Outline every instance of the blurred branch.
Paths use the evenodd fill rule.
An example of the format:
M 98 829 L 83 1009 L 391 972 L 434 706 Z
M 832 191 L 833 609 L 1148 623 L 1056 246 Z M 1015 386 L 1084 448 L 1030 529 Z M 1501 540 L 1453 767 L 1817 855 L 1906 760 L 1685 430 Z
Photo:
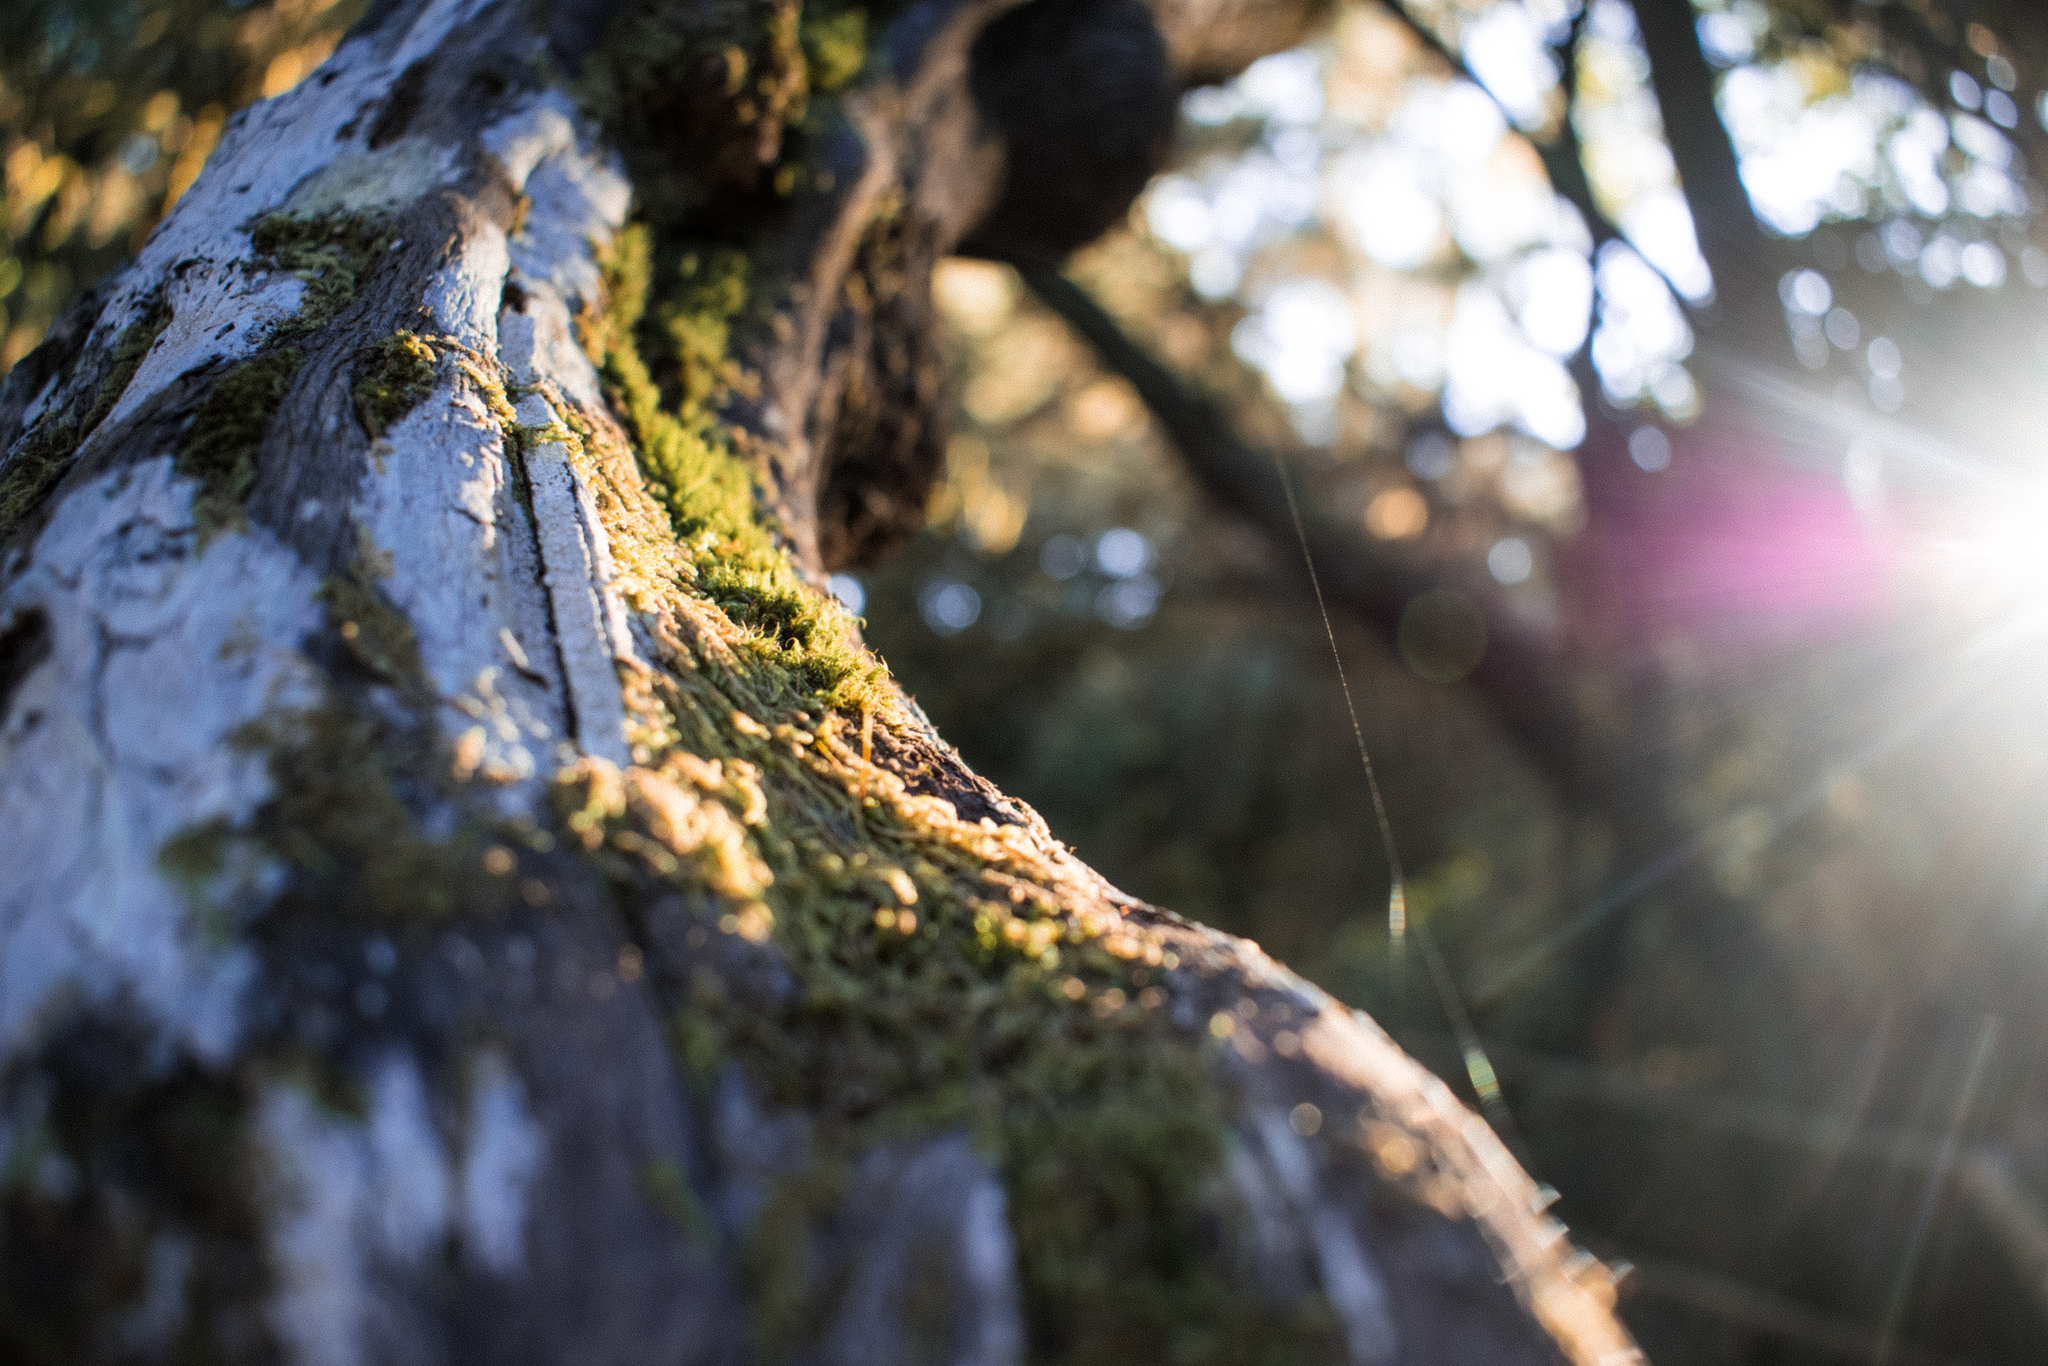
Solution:
M 1564 93 L 1564 107 L 1559 116 L 1556 130 L 1548 137 L 1540 137 L 1519 128 L 1512 113 L 1432 28 L 1410 12 L 1403 0 L 1382 0 L 1384 8 L 1457 75 L 1485 93 L 1512 127 L 1516 128 L 1538 155 L 1554 192 L 1566 199 L 1579 212 L 1588 229 L 1594 252 L 1612 240 L 1627 243 L 1623 231 L 1599 208 L 1584 165 L 1583 152 L 1574 121 L 1577 93 L 1578 50 L 1590 9 L 1584 7 L 1571 19 L 1568 37 L 1558 50 L 1562 66 L 1558 85 Z M 1667 276 L 1674 302 L 1690 315 L 1698 310 Z M 1662 276 L 1662 267 L 1648 262 Z
M 1695 12 L 1688 0 L 1632 0 L 1668 145 L 1676 161 L 1680 183 L 1701 248 L 1717 278 L 1768 254 L 1767 242 L 1751 208 L 1731 136 L 1720 117 L 1716 101 L 1717 76 L 1700 47 Z
M 1225 415 L 1135 342 L 1092 296 L 1054 269 L 1023 271 L 1023 278 L 1040 300 L 1063 319 L 1090 345 L 1106 368 L 1130 382 L 1204 490 L 1227 511 L 1248 521 L 1277 543 L 1291 549 L 1296 537 L 1272 454 L 1244 444 Z M 1557 651 L 1498 611 L 1488 611 L 1488 649 L 1470 680 L 1491 702 L 1510 733 L 1565 786 L 1571 787 L 1581 761 L 1579 721 L 1558 682 Z M 1349 522 L 1334 519 L 1304 499 L 1303 514 L 1308 547 L 1330 596 L 1355 614 L 1393 632 L 1408 602 L 1441 579 L 1423 567 L 1401 564 L 1368 542 Z
M 1458 77 L 1471 83 L 1490 98 L 1512 127 L 1516 127 L 1536 150 L 1554 190 L 1574 205 L 1584 218 L 1596 248 L 1610 240 L 1622 240 L 1621 230 L 1598 208 L 1584 166 L 1572 115 L 1576 94 L 1576 50 L 1585 20 L 1584 10 L 1572 20 L 1570 37 L 1561 50 L 1564 67 L 1559 83 L 1565 94 L 1565 107 L 1560 116 L 1556 133 L 1544 139 L 1519 129 L 1513 115 L 1432 28 L 1410 12 L 1403 0 L 1382 0 L 1386 9 Z

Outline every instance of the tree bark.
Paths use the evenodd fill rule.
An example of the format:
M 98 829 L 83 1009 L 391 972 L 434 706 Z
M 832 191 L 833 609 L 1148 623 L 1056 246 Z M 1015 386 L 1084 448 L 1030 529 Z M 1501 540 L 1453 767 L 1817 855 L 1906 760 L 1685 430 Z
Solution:
M 14 373 L 0 405 L 0 1160 L 0 1356 L 27 1362 L 182 1359 L 353 1362 L 1095 1361 L 1612 1362 L 1628 1355 L 1606 1268 L 1575 1251 L 1495 1137 L 1382 1034 L 1244 944 L 1122 896 L 962 763 L 859 646 L 852 622 L 814 587 L 826 565 L 880 552 L 916 518 L 939 448 L 927 288 L 931 260 L 971 233 L 1058 250 L 1059 223 L 1013 213 L 1070 130 L 976 100 L 998 86 L 1055 103 L 1085 74 L 1102 110 L 1120 87 L 1176 91 L 1296 39 L 1314 5 L 1161 2 L 1134 14 L 1066 6 L 1022 48 L 977 43 L 1004 6 L 925 3 L 870 23 L 855 77 L 834 83 L 850 30 L 773 3 L 723 8 L 400 0 L 379 6 L 313 78 L 238 117 L 205 172 L 134 262 Z

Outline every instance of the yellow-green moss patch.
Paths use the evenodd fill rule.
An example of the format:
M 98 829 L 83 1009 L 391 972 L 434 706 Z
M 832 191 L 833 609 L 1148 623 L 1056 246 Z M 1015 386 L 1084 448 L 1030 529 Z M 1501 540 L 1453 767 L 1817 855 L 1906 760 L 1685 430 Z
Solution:
M 256 479 L 258 450 L 303 361 L 303 352 L 290 346 L 261 353 L 228 371 L 216 383 L 190 428 L 174 463 L 178 473 L 200 482 L 194 505 L 195 519 L 203 536 L 240 522 L 241 506 Z
M 303 333 L 326 325 L 352 300 L 376 256 L 391 245 L 394 231 L 382 217 L 364 214 L 334 214 L 308 218 L 279 213 L 265 217 L 251 230 L 252 245 L 261 263 L 296 275 L 306 286 L 298 315 L 280 330 L 280 335 Z
M 700 202 L 718 182 L 748 187 L 782 156 L 785 130 L 805 115 L 810 88 L 799 0 L 719 0 L 683 7 L 658 0 L 631 0 L 619 10 L 598 50 L 586 62 L 581 84 L 585 104 L 624 153 L 644 205 L 651 195 L 658 217 Z M 688 139 L 678 140 L 677 128 L 690 128 Z
M 112 409 L 171 317 L 170 309 L 160 290 L 150 293 L 136 319 L 125 328 L 116 342 L 112 355 L 112 368 L 99 386 L 92 406 L 81 424 L 80 439 L 89 434 Z
M 718 932 L 776 946 L 797 990 L 767 1002 L 700 962 L 689 969 L 670 1029 L 678 1057 L 699 1078 L 734 1063 L 774 1102 L 808 1117 L 812 1159 L 777 1182 L 742 1252 L 760 1353 L 781 1355 L 816 1331 L 829 1289 L 812 1283 L 808 1239 L 862 1152 L 893 1139 L 964 1129 L 1004 1176 L 1036 1361 L 1246 1363 L 1341 1359 L 1342 1346 L 1323 1302 L 1273 1306 L 1241 1284 L 1250 1247 L 1223 1171 L 1229 1108 L 1205 1050 L 1219 1045 L 1170 1018 L 1164 974 L 1174 966 L 1161 935 L 1128 922 L 1089 873 L 1027 829 L 964 821 L 947 802 L 916 795 L 868 753 L 876 732 L 906 744 L 915 728 L 878 662 L 856 644 L 843 608 L 800 578 L 764 506 L 764 443 L 726 424 L 727 405 L 750 379 L 730 362 L 732 334 L 766 316 L 773 289 L 740 254 L 686 239 L 671 165 L 648 145 L 647 113 L 674 91 L 640 101 L 635 92 L 679 69 L 620 49 L 620 37 L 665 21 L 641 6 L 614 30 L 612 55 L 594 64 L 595 104 L 626 151 L 646 217 L 602 251 L 606 299 L 580 326 L 631 449 L 552 396 L 622 569 L 619 590 L 641 617 L 657 668 L 625 674 L 633 767 L 586 758 L 557 775 L 556 814 L 630 907 L 656 903 L 675 885 L 712 900 Z M 804 45 L 813 64 L 837 41 L 835 79 L 850 79 L 859 29 L 847 22 Z M 674 61 L 712 57 L 671 32 Z
M 808 67 L 808 80 L 812 91 L 829 94 L 838 91 L 853 81 L 866 63 L 868 43 L 867 13 L 859 8 L 836 9 L 813 3 L 805 7 L 800 24 L 800 40 Z
M 330 910 L 378 919 L 440 919 L 471 908 L 472 893 L 493 890 L 481 874 L 482 849 L 474 837 L 461 834 L 444 842 L 426 838 L 400 787 L 408 776 L 395 752 L 398 741 L 380 720 L 338 703 L 247 729 L 236 738 L 240 746 L 268 752 L 275 795 L 259 812 L 249 835 L 302 874 Z M 502 888 L 493 903 L 505 904 Z
M 1275 1364 L 1343 1357 L 1326 1304 L 1270 1305 L 1242 1283 L 1251 1248 L 1224 1170 L 1229 1105 L 1207 1051 L 1220 1044 L 1171 1018 L 1165 975 L 1175 966 L 1162 934 L 1129 921 L 1088 872 L 1030 829 L 963 820 L 949 803 L 912 793 L 870 750 L 921 743 L 881 664 L 857 645 L 844 609 L 799 576 L 765 504 L 766 442 L 727 423 L 750 378 L 733 361 L 733 336 L 765 323 L 780 284 L 744 255 L 691 233 L 745 240 L 748 224 L 694 222 L 708 178 L 769 163 L 771 125 L 803 108 L 790 95 L 852 80 L 864 61 L 865 21 L 834 7 L 802 17 L 786 2 L 682 11 L 634 0 L 586 72 L 586 97 L 628 159 L 643 217 L 601 252 L 606 299 L 579 324 L 631 449 L 618 451 L 613 428 L 550 395 L 621 567 L 617 589 L 637 613 L 655 668 L 624 672 L 632 766 L 585 758 L 558 773 L 552 802 L 564 829 L 633 909 L 661 903 L 679 886 L 715 908 L 711 930 L 777 948 L 796 990 L 774 1001 L 718 976 L 713 957 L 686 965 L 670 1031 L 678 1057 L 700 1079 L 735 1063 L 772 1103 L 807 1116 L 811 1160 L 775 1183 L 741 1252 L 760 1355 L 782 1356 L 816 1333 L 830 1290 L 814 1283 L 809 1241 L 860 1156 L 882 1142 L 962 1129 L 1004 1177 L 1035 1361 Z M 675 115 L 705 94 L 738 122 L 705 125 L 706 148 L 674 150 Z
M 557 810 L 634 904 L 654 899 L 647 882 L 672 882 L 716 897 L 725 933 L 775 942 L 798 987 L 785 1004 L 771 1007 L 698 968 L 673 1028 L 679 1050 L 696 1071 L 734 1060 L 776 1102 L 811 1119 L 816 1163 L 776 1189 L 745 1259 L 762 1351 L 784 1351 L 817 1327 L 822 1290 L 806 1280 L 803 1230 L 831 1206 L 834 1178 L 864 1150 L 889 1139 L 963 1128 L 1005 1178 L 1037 1360 L 1070 1362 L 1282 1362 L 1341 1356 L 1322 1305 L 1268 1306 L 1239 1285 L 1239 1212 L 1219 1180 L 1228 1123 L 1202 1037 L 1170 1019 L 1163 976 L 1174 965 L 1160 933 L 1130 923 L 1083 871 L 1022 829 L 961 820 L 948 803 L 908 793 L 898 776 L 862 758 L 862 721 L 823 708 L 764 699 L 801 697 L 775 662 L 743 652 L 744 633 L 681 599 L 655 625 L 666 665 L 630 697 L 643 764 L 625 771 L 587 759 L 558 776 Z M 889 703 L 880 724 L 906 728 L 910 720 Z
M 23 442 L 0 476 L 0 541 L 5 539 L 40 506 L 65 473 L 81 439 L 77 423 L 55 415 L 45 416 Z
M 242 505 L 257 476 L 256 458 L 264 434 L 293 382 L 305 356 L 292 342 L 325 326 L 353 299 L 374 258 L 391 244 L 391 228 L 375 215 L 338 214 L 309 218 L 274 213 L 258 222 L 250 235 L 259 264 L 292 273 L 306 285 L 298 313 L 271 330 L 258 353 L 222 375 L 196 417 L 177 457 L 178 472 L 201 482 L 194 509 L 203 536 L 238 523 Z
M 712 247 L 680 250 L 672 268 L 668 294 L 652 311 L 657 336 L 668 343 L 667 366 L 672 378 L 663 396 L 667 407 L 685 413 L 706 413 L 732 389 L 747 385 L 748 379 L 728 355 L 733 323 L 746 310 L 749 299 L 749 264 L 744 254 L 729 248 Z
M 367 434 L 374 440 L 431 394 L 437 376 L 437 358 L 433 348 L 415 333 L 401 330 L 361 350 L 355 358 L 352 394 L 357 414 Z
M 160 849 L 159 863 L 191 891 L 198 892 L 238 844 L 271 856 L 294 870 L 293 898 L 319 905 L 321 913 L 384 921 L 436 920 L 459 914 L 489 914 L 509 905 L 516 889 L 517 858 L 508 844 L 536 845 L 463 813 L 459 760 L 431 729 L 435 698 L 422 668 L 416 634 L 409 621 L 378 589 L 364 557 L 346 573 L 328 577 L 318 593 L 347 656 L 379 687 L 391 688 L 403 710 L 379 704 L 337 679 L 329 679 L 330 696 L 319 707 L 276 714 L 240 729 L 230 743 L 267 757 L 273 793 L 250 820 L 231 828 L 217 821 L 178 833 Z M 458 814 L 446 835 L 427 835 L 421 821 L 431 810 L 452 806 Z
M 607 307 L 584 319 L 583 336 L 634 439 L 632 451 L 649 488 L 668 515 L 672 537 L 685 551 L 696 586 L 747 632 L 744 649 L 787 671 L 795 691 L 847 709 L 861 705 L 886 676 L 879 663 L 851 643 L 850 619 L 837 602 L 802 582 L 763 516 L 755 471 L 735 450 L 734 438 L 718 420 L 715 406 L 738 377 L 723 354 L 729 321 L 746 306 L 744 266 L 730 257 L 685 255 L 675 267 L 663 299 L 650 319 L 648 305 L 654 274 L 651 235 L 639 225 L 627 229 L 604 255 Z M 643 357 L 643 340 L 650 331 L 681 373 L 666 395 Z
M 674 1225 L 700 1247 L 711 1247 L 717 1242 L 716 1226 L 679 1165 L 669 1159 L 661 1158 L 648 1161 L 641 1169 L 641 1186 L 644 1194 Z
M 378 919 L 430 919 L 495 910 L 510 902 L 513 861 L 475 821 L 461 820 L 445 838 L 431 838 L 420 829 L 422 810 L 451 799 L 453 759 L 431 734 L 432 691 L 421 664 L 416 634 L 409 620 L 376 588 L 374 578 L 362 558 L 349 572 L 326 579 L 320 593 L 334 627 L 354 661 L 423 716 L 411 724 L 395 720 L 363 698 L 339 695 L 313 711 L 285 715 L 246 729 L 237 742 L 268 753 L 274 791 L 248 833 L 321 889 L 321 900 L 334 909 Z
M 224 818 L 216 818 L 200 825 L 188 828 L 166 841 L 159 851 L 159 867 L 189 893 L 196 892 L 226 868 L 228 847 L 233 837 L 232 823 Z
M 347 573 L 326 578 L 319 593 L 344 643 L 357 662 L 384 681 L 416 695 L 426 691 L 416 632 L 408 619 L 378 592 L 361 559 Z

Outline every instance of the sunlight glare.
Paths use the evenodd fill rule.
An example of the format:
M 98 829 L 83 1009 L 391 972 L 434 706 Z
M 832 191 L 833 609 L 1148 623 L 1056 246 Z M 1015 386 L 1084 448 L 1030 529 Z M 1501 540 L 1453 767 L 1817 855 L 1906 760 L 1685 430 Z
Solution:
M 1411 174 L 1404 158 L 1384 151 L 1370 151 L 1344 159 L 1334 168 L 1343 222 L 1359 246 L 1370 257 L 1395 270 L 1411 270 L 1426 264 L 1436 255 L 1443 236 L 1443 218 L 1436 197 L 1426 192 Z
M 1446 378 L 1442 406 L 1447 426 L 1462 436 L 1478 436 L 1507 423 L 1558 449 L 1572 449 L 1584 436 L 1584 419 L 1574 381 L 1560 362 L 1526 342 L 1498 294 L 1484 283 L 1472 282 L 1460 287 L 1446 343 Z
M 1959 513 L 1948 528 L 1929 537 L 1920 559 L 1928 588 L 1946 600 L 1994 613 L 2038 610 L 2048 599 L 2048 482 L 2036 481 L 2027 486 L 2005 491 L 1995 500 L 1971 500 L 1966 513 Z
M 1527 8 L 1518 4 L 1497 4 L 1465 27 L 1461 35 L 1462 54 L 1470 71 L 1510 113 L 1519 127 L 1529 130 L 1539 129 L 1549 120 L 1560 73 L 1557 63 L 1545 43 L 1545 35 Z
M 1318 278 L 1284 280 L 1270 291 L 1257 312 L 1248 315 L 1232 331 L 1232 347 L 1239 357 L 1265 374 L 1275 393 L 1289 404 L 1304 405 L 1331 400 L 1343 386 L 1346 364 L 1357 346 L 1357 325 L 1348 296 L 1334 285 Z
M 1782 236 L 1800 237 L 1824 222 L 1904 211 L 1938 222 L 1957 210 L 1971 220 L 2025 217 L 2030 210 L 2026 188 L 2016 174 L 2017 150 L 1996 124 L 2005 124 L 2009 96 L 1992 109 L 1974 78 L 1956 71 L 1949 82 L 1957 110 L 1945 115 L 1904 79 L 1864 66 L 1846 71 L 1816 68 L 1810 61 L 1782 57 L 1763 64 L 1743 59 L 1723 79 L 1718 103 L 1738 151 L 1742 181 L 1760 218 Z M 1890 256 L 1902 268 L 1919 252 L 1887 238 Z M 1956 279 L 1937 262 L 1932 276 Z
M 1593 296 L 1593 273 L 1583 254 L 1556 248 L 1530 253 L 1510 272 L 1506 295 L 1523 331 L 1538 348 L 1561 360 L 1576 354 L 1588 334 Z
M 1619 242 L 1609 242 L 1597 255 L 1596 276 L 1600 294 L 1599 323 L 1593 338 L 1592 358 L 1606 393 L 1614 403 L 1624 405 L 1663 393 L 1680 400 L 1689 389 L 1671 376 L 1684 374 L 1680 364 L 1693 351 L 1693 333 L 1666 283 L 1639 254 Z

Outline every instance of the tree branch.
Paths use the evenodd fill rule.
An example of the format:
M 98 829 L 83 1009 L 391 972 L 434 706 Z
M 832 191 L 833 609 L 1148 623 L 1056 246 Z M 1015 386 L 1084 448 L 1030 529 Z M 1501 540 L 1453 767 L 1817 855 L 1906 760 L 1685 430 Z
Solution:
M 1738 157 L 1715 102 L 1716 74 L 1700 49 L 1694 11 L 1688 0 L 1631 0 L 1651 68 L 1651 82 L 1662 119 L 1666 140 L 1677 163 L 1680 182 L 1703 251 L 1718 276 L 1766 254 L 1768 249 L 1740 176 Z
M 1225 415 L 1128 336 L 1114 318 L 1086 291 L 1055 270 L 1033 270 L 1022 273 L 1032 292 L 1090 345 L 1106 368 L 1130 382 L 1206 493 L 1223 509 L 1247 521 L 1281 545 L 1292 545 L 1295 534 L 1274 454 L 1245 445 Z M 1559 681 L 1555 645 L 1514 624 L 1506 612 L 1489 611 L 1489 647 L 1471 678 L 1518 742 L 1568 786 L 1580 764 L 1582 724 Z M 1392 561 L 1349 527 L 1308 503 L 1303 508 L 1304 533 L 1328 594 L 1351 612 L 1392 632 L 1414 596 L 1442 582 L 1438 574 Z M 1489 593 L 1474 591 L 1484 607 Z
M 1583 25 L 1583 14 L 1573 21 L 1572 35 L 1566 46 L 1566 69 L 1560 78 L 1568 103 L 1555 136 L 1544 140 L 1519 129 L 1538 153 L 1554 190 L 1565 197 L 1583 215 L 1596 246 L 1624 237 L 1620 229 L 1597 206 L 1583 166 L 1580 146 L 1571 120 L 1572 84 L 1577 40 Z M 1385 8 L 1458 77 L 1467 81 L 1488 95 L 1511 125 L 1515 125 L 1514 117 L 1492 90 L 1471 71 L 1460 56 L 1430 27 L 1409 10 L 1404 0 L 1384 0 Z

